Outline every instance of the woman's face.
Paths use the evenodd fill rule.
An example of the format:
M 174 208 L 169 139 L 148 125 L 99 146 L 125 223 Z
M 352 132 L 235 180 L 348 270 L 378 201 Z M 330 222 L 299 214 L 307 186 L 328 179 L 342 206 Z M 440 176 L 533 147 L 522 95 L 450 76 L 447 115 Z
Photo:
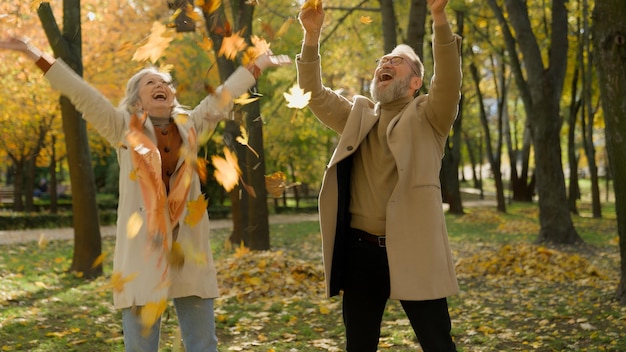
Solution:
M 161 76 L 155 73 L 149 73 L 141 79 L 139 83 L 139 100 L 137 103 L 137 107 L 145 112 L 150 116 L 159 117 L 170 117 L 171 111 L 175 97 L 175 93 L 170 83 Z

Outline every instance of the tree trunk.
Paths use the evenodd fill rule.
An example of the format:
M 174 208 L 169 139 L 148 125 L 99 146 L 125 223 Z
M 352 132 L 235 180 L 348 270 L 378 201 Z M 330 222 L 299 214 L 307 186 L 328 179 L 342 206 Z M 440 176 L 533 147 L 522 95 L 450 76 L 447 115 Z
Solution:
M 426 0 L 411 0 L 407 29 L 406 43 L 414 49 L 419 58 L 423 58 L 423 45 L 426 32 L 426 17 L 427 11 Z
M 595 62 L 598 73 L 602 103 L 602 107 L 604 112 L 606 141 L 611 170 L 614 180 L 613 184 L 615 195 L 615 201 L 621 261 L 620 270 L 620 280 L 617 290 L 617 296 L 621 304 L 626 304 L 626 138 L 626 82 L 626 33 L 626 24 L 623 20 L 626 16 L 626 3 L 622 0 L 596 1 L 593 12 L 594 26 L 592 33 L 594 42 Z
M 459 111 L 456 119 L 452 127 L 452 131 L 448 138 L 445 147 L 445 153 L 442 162 L 442 168 L 440 173 L 440 177 L 442 186 L 443 199 L 449 204 L 449 213 L 460 215 L 464 213 L 461 196 L 458 173 L 461 155 L 461 145 L 463 112 L 463 95 L 459 102 Z M 456 12 L 457 18 L 458 33 L 462 36 L 464 28 L 464 17 L 462 12 Z
M 394 49 L 397 44 L 396 31 L 397 24 L 396 19 L 395 13 L 393 5 L 393 0 L 379 0 L 380 2 L 382 25 L 383 38 L 384 52 L 389 53 Z
M 505 42 L 514 59 L 523 58 L 527 81 L 525 81 L 520 65 L 512 67 L 526 107 L 535 157 L 537 189 L 539 200 L 539 220 L 541 229 L 537 241 L 565 244 L 575 244 L 583 241 L 574 228 L 568 207 L 562 166 L 560 140 L 561 118 L 559 113 L 561 96 L 567 63 L 568 41 L 568 32 L 567 11 L 564 0 L 552 0 L 550 38 L 550 48 L 546 68 L 542 52 L 530 22 L 528 9 L 524 0 L 505 0 L 508 18 L 517 38 L 513 39 L 507 20 L 494 0 L 488 0 L 505 33 Z M 519 46 L 520 53 L 516 52 Z
M 72 190 L 72 203 L 74 234 L 74 250 L 73 259 L 70 271 L 82 273 L 83 277 L 88 279 L 103 275 L 102 265 L 93 268 L 94 261 L 101 255 L 101 239 L 96 196 L 95 180 L 92 167 L 85 121 L 67 98 L 62 96 L 60 101 L 66 145 Z M 49 3 L 42 3 L 39 8 L 38 14 L 49 42 L 56 56 L 61 58 L 81 77 L 83 72 L 81 46 L 80 0 L 63 0 L 63 33 L 60 32 Z
M 262 120 L 259 118 L 260 114 L 259 100 L 245 106 L 244 118 L 233 121 L 228 121 L 224 134 L 225 141 L 230 148 L 236 151 L 242 173 L 243 182 L 254 190 L 255 196 L 250 195 L 241 184 L 232 191 L 230 195 L 232 206 L 233 232 L 230 237 L 230 241 L 237 246 L 242 243 L 247 247 L 254 250 L 269 250 L 269 228 L 267 198 L 267 193 L 265 187 L 265 164 L 263 146 Z M 217 28 L 224 29 L 226 24 L 223 5 L 219 10 L 211 14 L 205 13 L 206 22 L 209 35 L 213 42 L 221 79 L 223 82 L 235 69 L 235 64 L 224 57 L 218 57 L 217 53 L 221 47 L 223 36 L 230 34 L 218 33 Z M 244 38 L 250 43 L 251 30 L 254 7 L 247 4 L 245 0 L 237 0 L 230 3 L 235 22 L 233 28 L 234 33 L 245 28 Z M 258 158 L 246 147 L 236 142 L 236 138 L 239 134 L 239 123 L 243 123 L 249 134 L 249 145 L 259 154 Z

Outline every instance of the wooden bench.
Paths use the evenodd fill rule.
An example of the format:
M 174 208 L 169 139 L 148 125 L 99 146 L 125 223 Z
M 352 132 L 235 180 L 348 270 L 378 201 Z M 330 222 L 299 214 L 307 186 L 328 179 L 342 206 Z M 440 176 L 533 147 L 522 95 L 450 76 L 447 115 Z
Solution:
M 4 187 L 0 188 L 0 203 L 7 204 L 13 204 L 14 200 L 14 191 L 12 187 Z

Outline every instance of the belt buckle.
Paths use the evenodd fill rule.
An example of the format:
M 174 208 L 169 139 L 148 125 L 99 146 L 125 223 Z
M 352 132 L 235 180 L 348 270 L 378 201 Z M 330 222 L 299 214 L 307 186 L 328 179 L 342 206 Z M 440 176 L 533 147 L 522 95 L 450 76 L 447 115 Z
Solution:
M 378 239 L 378 246 L 381 247 L 386 247 L 386 237 L 384 236 L 378 236 L 377 241 Z

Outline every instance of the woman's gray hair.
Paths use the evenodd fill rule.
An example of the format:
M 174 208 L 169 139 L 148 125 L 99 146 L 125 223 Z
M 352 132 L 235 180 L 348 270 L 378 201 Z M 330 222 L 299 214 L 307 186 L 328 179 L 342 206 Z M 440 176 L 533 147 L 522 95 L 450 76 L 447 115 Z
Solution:
M 166 82 L 168 82 L 173 93 L 176 94 L 176 90 L 172 82 L 172 76 L 168 73 L 162 72 L 154 67 L 148 67 L 141 70 L 132 76 L 127 83 L 125 95 L 120 102 L 119 108 L 127 111 L 131 114 L 137 113 L 137 109 L 136 105 L 139 100 L 139 84 L 142 78 L 149 74 L 154 74 L 158 75 Z M 181 112 L 186 111 L 180 104 L 175 95 L 173 102 L 171 114 L 172 118 Z

